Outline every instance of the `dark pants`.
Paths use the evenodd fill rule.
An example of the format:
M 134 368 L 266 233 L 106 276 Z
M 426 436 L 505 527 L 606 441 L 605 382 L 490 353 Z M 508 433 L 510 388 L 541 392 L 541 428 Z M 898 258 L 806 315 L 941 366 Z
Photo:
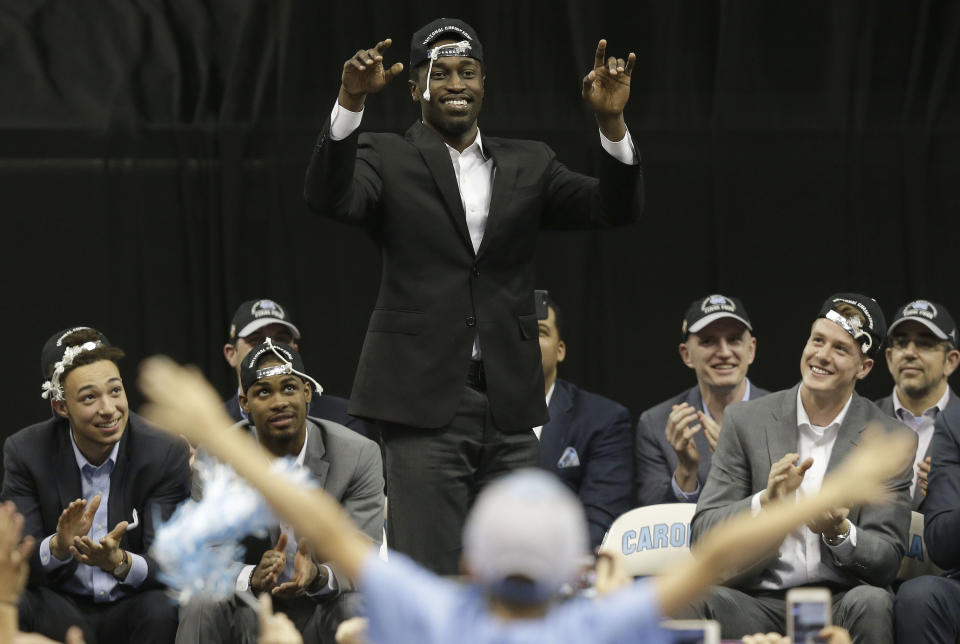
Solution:
M 719 586 L 713 588 L 701 599 L 693 603 L 680 617 L 717 620 L 721 626 L 721 637 L 727 639 L 739 639 L 748 634 L 773 632 L 786 633 L 786 610 L 785 591 L 749 594 L 739 590 Z M 893 644 L 893 596 L 888 590 L 870 585 L 859 585 L 844 591 L 832 593 L 832 623 L 844 627 L 849 631 L 854 644 Z
M 537 466 L 539 444 L 532 430 L 516 433 L 504 433 L 493 422 L 482 380 L 469 382 L 452 421 L 445 427 L 438 429 L 424 429 L 383 422 L 378 423 L 384 450 L 388 492 L 387 541 L 391 548 L 407 555 L 438 574 L 450 575 L 459 574 L 462 532 L 466 516 L 479 492 L 487 483 L 514 469 Z
M 150 590 L 137 593 L 115 602 L 99 603 L 73 595 L 60 593 L 46 587 L 25 590 L 19 605 L 20 627 L 22 631 L 40 633 L 57 641 L 63 641 L 68 628 L 73 625 L 79 626 L 83 631 L 86 644 L 123 643 L 173 644 L 176 632 L 178 620 L 177 606 L 161 590 Z
M 960 580 L 944 577 L 922 576 L 904 582 L 899 589 L 894 602 L 896 638 L 897 644 L 927 644 L 942 643 L 955 644 L 960 636 Z

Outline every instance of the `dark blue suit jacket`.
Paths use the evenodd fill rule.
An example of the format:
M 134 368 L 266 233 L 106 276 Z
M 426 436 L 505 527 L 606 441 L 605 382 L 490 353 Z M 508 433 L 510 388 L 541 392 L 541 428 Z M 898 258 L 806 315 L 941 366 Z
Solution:
M 592 547 L 598 545 L 615 518 L 632 508 L 632 484 L 633 476 L 631 420 L 627 408 L 613 401 L 586 391 L 564 380 L 557 379 L 548 409 L 550 416 L 549 422 L 543 426 L 540 439 L 540 466 L 555 473 L 580 498 L 586 513 Z M 580 465 L 561 467 L 557 464 L 569 448 L 575 450 Z
M 636 498 L 638 506 L 682 502 L 675 495 L 672 488 L 673 475 L 678 463 L 676 452 L 666 438 L 665 431 L 668 418 L 673 406 L 686 402 L 695 409 L 703 409 L 703 403 L 699 385 L 695 386 L 643 412 L 638 420 L 635 443 L 636 459 Z M 706 482 L 712 461 L 712 454 L 703 431 L 699 431 L 694 438 L 700 457 L 697 477 L 701 490 Z M 770 393 L 750 382 L 750 401 Z
M 171 438 L 149 426 L 143 418 L 131 413 L 120 443 L 115 468 L 110 477 L 108 524 L 110 529 L 123 520 L 131 521 L 133 509 L 137 509 L 140 526 L 127 530 L 120 543 L 123 549 L 144 556 L 148 566 L 148 575 L 140 590 L 162 587 L 156 579 L 157 565 L 147 553 L 155 534 L 155 519 L 167 519 L 179 503 L 190 495 L 189 450 L 186 441 Z M 56 416 L 21 430 L 6 439 L 3 450 L 5 472 L 0 498 L 13 501 L 25 519 L 24 534 L 35 536 L 37 543 L 30 564 L 30 585 L 58 585 L 74 574 L 77 564 L 76 560 L 57 568 L 48 579 L 41 565 L 38 552 L 40 541 L 55 533 L 59 516 L 71 501 L 82 496 L 81 477 L 69 435 L 69 424 L 64 418 Z
M 932 458 L 928 484 L 928 492 L 924 506 L 925 525 L 924 538 L 930 557 L 939 567 L 950 571 L 949 576 L 960 577 L 960 405 L 948 404 L 945 410 L 938 414 L 930 450 Z

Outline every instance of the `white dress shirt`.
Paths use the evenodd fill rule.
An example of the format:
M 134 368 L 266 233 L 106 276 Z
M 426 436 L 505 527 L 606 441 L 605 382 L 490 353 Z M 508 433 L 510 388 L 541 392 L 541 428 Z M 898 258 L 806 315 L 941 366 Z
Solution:
M 936 404 L 926 410 L 918 417 L 903 406 L 899 398 L 895 387 L 892 396 L 892 401 L 895 413 L 898 419 L 916 432 L 918 436 L 918 445 L 914 460 L 913 477 L 910 492 L 912 498 L 915 493 L 918 480 L 917 466 L 925 457 L 933 436 L 936 417 L 948 404 L 951 392 L 949 385 Z

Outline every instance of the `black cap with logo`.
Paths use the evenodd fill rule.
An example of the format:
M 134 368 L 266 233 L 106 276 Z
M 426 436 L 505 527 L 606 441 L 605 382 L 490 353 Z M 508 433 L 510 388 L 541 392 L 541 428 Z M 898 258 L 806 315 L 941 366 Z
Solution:
M 97 330 L 91 327 L 81 326 L 76 326 L 59 331 L 51 336 L 44 344 L 41 353 L 41 376 L 44 381 L 48 380 L 51 376 L 55 364 L 63 359 L 65 350 L 70 345 L 64 343 L 65 339 L 70 335 L 77 331 L 86 330 L 92 331 L 97 334 L 99 343 L 105 346 L 110 346 L 108 339 L 101 333 Z
M 859 293 L 836 293 L 827 298 L 822 305 L 817 318 L 826 318 L 836 323 L 849 333 L 859 345 L 862 351 L 869 356 L 874 357 L 880 350 L 886 335 L 886 325 L 885 318 L 879 305 L 873 298 Z M 834 309 L 843 304 L 848 304 L 860 311 L 866 321 L 864 325 L 859 320 L 842 316 Z
M 230 343 L 235 343 L 238 338 L 243 338 L 255 331 L 268 325 L 277 323 L 289 327 L 295 339 L 299 340 L 301 335 L 297 327 L 292 323 L 285 308 L 273 300 L 267 299 L 260 299 L 247 301 L 241 304 L 234 314 L 228 334 Z
M 956 325 L 948 310 L 943 305 L 921 299 L 907 303 L 898 310 L 888 329 L 888 334 L 892 334 L 893 330 L 902 323 L 908 321 L 914 321 L 925 326 L 939 339 L 948 341 L 954 349 L 958 348 L 958 333 Z
M 415 32 L 411 38 L 410 55 L 410 70 L 429 59 L 429 51 L 433 43 L 445 37 L 459 42 L 464 41 L 468 44 L 463 49 L 451 49 L 449 55 L 458 55 L 475 58 L 481 62 L 483 61 L 483 47 L 474 29 L 464 21 L 453 18 L 439 18 L 425 25 Z M 444 55 L 441 51 L 438 55 Z
M 722 318 L 731 318 L 739 321 L 745 325 L 748 330 L 753 331 L 749 317 L 743 305 L 739 299 L 718 294 L 713 294 L 693 301 L 688 308 L 684 316 L 681 329 L 681 339 L 685 342 L 691 333 L 697 333 L 711 323 Z

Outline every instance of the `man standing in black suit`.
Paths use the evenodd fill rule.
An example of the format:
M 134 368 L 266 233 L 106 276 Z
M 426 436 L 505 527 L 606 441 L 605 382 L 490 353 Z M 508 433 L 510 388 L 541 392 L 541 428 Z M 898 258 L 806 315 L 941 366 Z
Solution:
M 754 385 L 746 376 L 756 354 L 757 341 L 747 311 L 739 299 L 718 294 L 712 294 L 693 301 L 685 312 L 681 327 L 681 342 L 678 348 L 682 362 L 695 373 L 697 382 L 693 387 L 643 412 L 637 424 L 635 449 L 637 502 L 640 506 L 676 502 L 695 503 L 707 478 L 722 424 L 724 410 L 732 403 L 760 398 L 769 392 Z
M 379 295 L 369 323 L 351 395 L 350 413 L 379 422 L 385 452 L 389 501 L 387 537 L 390 545 L 443 574 L 457 572 L 463 521 L 479 489 L 492 478 L 512 469 L 537 463 L 537 440 L 530 429 L 547 421 L 533 298 L 535 246 L 540 228 L 598 228 L 635 222 L 642 207 L 642 182 L 638 156 L 623 119 L 635 58 L 606 57 L 606 41 L 599 42 L 592 71 L 583 79 L 582 97 L 596 116 L 605 153 L 600 154 L 599 180 L 567 170 L 546 144 L 481 136 L 477 124 L 486 82 L 483 47 L 473 28 L 458 19 L 436 19 L 415 33 L 411 42 L 409 93 L 423 115 L 404 135 L 357 133 L 366 96 L 378 92 L 403 70 L 403 64 L 383 65 L 390 38 L 357 53 L 344 63 L 338 99 L 319 137 L 306 177 L 305 197 L 310 207 L 323 215 L 365 226 L 381 248 L 383 266 Z
M 87 642 L 141 642 L 172 643 L 177 627 L 177 612 L 157 578 L 157 566 L 148 553 L 155 531 L 155 521 L 168 518 L 178 503 L 188 497 L 190 482 L 187 443 L 174 440 L 147 425 L 141 417 L 131 414 L 117 363 L 125 354 L 94 329 L 78 328 L 56 334 L 45 344 L 42 360 L 46 395 L 51 396 L 55 417 L 26 428 L 9 437 L 4 445 L 3 499 L 13 501 L 25 519 L 25 533 L 33 536 L 38 545 L 30 563 L 30 584 L 19 603 L 20 627 L 62 640 L 69 625 L 80 625 Z
M 931 462 L 931 448 L 936 418 L 950 404 L 957 405 L 956 396 L 948 384 L 948 379 L 960 362 L 957 329 L 952 317 L 943 305 L 924 300 L 914 300 L 899 308 L 890 326 L 885 355 L 887 366 L 895 383 L 894 392 L 876 402 L 883 411 L 896 418 L 915 431 L 918 436 L 918 446 L 914 466 L 914 479 L 911 487 L 912 509 L 920 512 L 926 496 Z
M 225 360 L 237 372 L 238 392 L 225 402 L 229 415 L 237 422 L 247 419 L 239 403 L 241 363 L 250 350 L 270 338 L 276 343 L 288 344 L 298 350 L 301 337 L 300 330 L 294 323 L 286 307 L 272 299 L 260 299 L 242 302 L 234 314 L 228 334 L 228 340 L 223 349 Z M 308 413 L 314 417 L 332 421 L 348 427 L 366 436 L 366 429 L 363 422 L 347 413 L 347 401 L 339 397 L 315 391 Z
M 533 428 L 540 441 L 540 467 L 555 473 L 566 486 L 577 495 L 584 508 L 587 519 L 591 548 L 599 545 L 614 519 L 632 507 L 633 488 L 632 430 L 629 411 L 621 404 L 587 391 L 558 377 L 558 364 L 566 358 L 566 345 L 562 338 L 563 318 L 560 308 L 552 299 L 548 299 L 548 318 L 539 321 L 539 338 L 544 376 L 546 398 L 550 419 L 544 426 Z

